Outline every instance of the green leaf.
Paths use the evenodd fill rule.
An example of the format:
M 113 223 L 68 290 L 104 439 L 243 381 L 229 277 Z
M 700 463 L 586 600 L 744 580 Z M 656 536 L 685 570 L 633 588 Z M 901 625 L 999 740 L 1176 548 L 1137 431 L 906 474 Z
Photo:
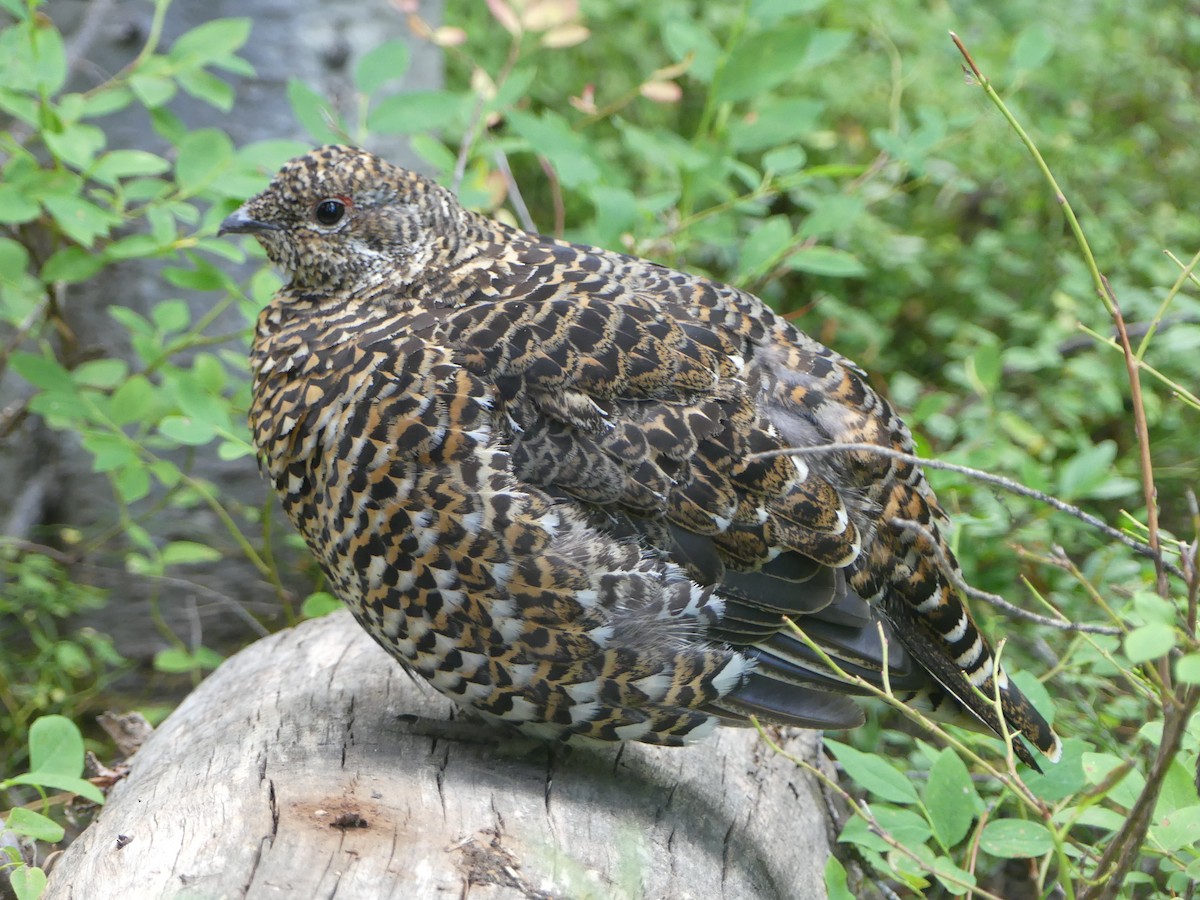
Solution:
M 26 277 L 26 271 L 30 261 L 29 253 L 23 245 L 10 238 L 0 237 L 0 284 L 19 286 Z
M 373 106 L 368 116 L 368 130 L 388 134 L 407 134 L 438 130 L 460 119 L 464 108 L 463 97 L 448 91 L 431 90 L 407 92 L 386 97 Z
M 852 780 L 865 789 L 888 801 L 914 804 L 920 801 L 911 780 L 880 756 L 861 752 L 847 745 L 826 739 L 826 745 L 834 754 Z
M 82 736 L 78 728 L 68 719 L 59 715 L 45 715 L 37 719 L 30 728 L 29 742 L 31 774 L 59 774 L 77 777 L 83 772 L 84 758 L 84 748 Z
M 1177 810 L 1161 817 L 1156 816 L 1151 825 L 1149 833 L 1150 840 L 1156 842 L 1165 850 L 1169 852 L 1186 847 L 1195 847 L 1200 833 L 1200 806 L 1192 806 Z
M 795 75 L 806 53 L 813 34 L 813 27 L 806 23 L 797 23 L 747 34 L 731 50 L 723 67 L 714 75 L 713 98 L 716 102 L 733 102 L 763 95 Z
M 47 883 L 46 873 L 41 868 L 24 865 L 19 865 L 9 873 L 10 883 L 17 900 L 38 900 L 45 890 Z
M 1052 55 L 1055 48 L 1054 34 L 1050 27 L 1044 23 L 1038 22 L 1022 29 L 1014 43 L 1010 59 L 1010 68 L 1018 70 L 1034 70 L 1042 68 Z
M 108 310 L 109 316 L 126 328 L 134 336 L 142 336 L 147 337 L 153 335 L 153 328 L 147 320 L 135 311 L 121 306 L 110 306 Z
M 1077 813 L 1077 817 L 1073 818 L 1073 824 L 1080 826 L 1096 828 L 1112 833 L 1117 832 L 1126 821 L 1126 817 L 1114 810 L 1097 806 L 1091 806 Z
M 105 256 L 90 252 L 79 246 L 69 245 L 58 250 L 45 262 L 39 275 L 42 281 L 51 284 L 58 282 L 67 283 L 78 283 L 88 280 L 105 267 Z
M 864 819 L 856 815 L 849 818 L 837 840 L 842 843 L 852 843 L 864 850 L 879 853 L 886 853 L 890 849 L 888 844 L 880 837 Z
M 206 387 L 198 375 L 203 373 L 169 373 L 168 384 L 171 394 L 179 405 L 181 413 L 187 418 L 198 424 L 202 423 L 214 431 L 229 431 L 231 426 L 229 404 Z M 223 372 L 218 376 L 223 378 Z
M 1125 637 L 1125 653 L 1131 663 L 1141 663 L 1164 656 L 1175 647 L 1177 635 L 1175 629 L 1170 625 L 1159 622 L 1154 622 L 1135 629 Z
M 168 54 L 170 58 L 178 63 L 193 66 L 229 56 L 245 44 L 251 30 L 251 18 L 222 18 L 206 22 L 181 35 L 173 44 Z
M 798 236 L 803 239 L 816 238 L 830 238 L 850 231 L 866 210 L 865 204 L 860 198 L 834 195 L 829 197 L 819 198 L 814 202 L 811 213 L 804 219 L 797 231 Z
M 301 610 L 302 615 L 307 618 L 315 618 L 323 616 L 343 607 L 342 603 L 332 594 L 325 592 L 314 592 L 304 600 Z
M 39 813 L 20 807 L 16 807 L 10 811 L 7 822 L 8 828 L 17 833 L 41 841 L 56 843 L 62 840 L 65 833 L 63 827 L 49 818 Z
M 873 804 L 872 811 L 879 825 L 898 842 L 913 849 L 923 846 L 933 834 L 926 820 L 914 810 L 905 808 L 897 808 L 887 804 Z
M 969 888 L 977 884 L 975 876 L 960 867 L 949 858 L 944 856 L 939 856 L 932 861 L 933 872 L 951 894 L 960 895 L 966 893 Z
M 170 248 L 151 234 L 135 234 L 116 240 L 104 248 L 103 260 L 115 261 L 138 258 L 148 258 L 168 252 Z
M 990 822 L 984 829 L 980 839 L 980 846 L 985 852 L 1000 858 L 1023 858 L 1040 856 L 1050 851 L 1053 847 L 1053 839 L 1048 829 L 1039 823 L 1014 819 L 1001 819 Z
M 53 648 L 54 664 L 73 679 L 81 679 L 93 673 L 91 662 L 86 651 L 80 644 L 64 640 L 55 643 Z
M 765 100 L 744 120 L 730 126 L 730 141 L 736 150 L 747 153 L 782 147 L 818 130 L 825 110 L 825 102 L 806 98 L 780 98 L 772 96 Z
M 948 748 L 941 751 L 932 765 L 924 792 L 924 801 L 934 833 L 942 847 L 947 850 L 958 844 L 967 834 L 981 802 L 975 789 L 966 766 L 953 750 Z
M 67 59 L 65 45 L 61 35 L 48 18 L 40 15 L 29 21 L 31 41 L 29 45 L 32 67 L 30 74 L 40 91 L 45 95 L 54 95 L 62 89 L 67 77 Z
M 74 393 L 75 386 L 69 372 L 55 360 L 44 356 L 21 352 L 12 355 L 11 364 L 14 370 L 33 385 L 47 391 L 53 391 Z
M 797 171 L 803 168 L 807 162 L 808 156 L 803 147 L 796 145 L 785 147 L 780 147 L 764 153 L 762 163 L 764 170 L 777 174 L 786 174 Z M 849 200 L 861 206 L 861 202 L 854 198 L 843 197 L 839 196 L 839 200 Z
M 81 118 L 95 118 L 110 115 L 128 107 L 135 99 L 134 93 L 123 85 L 110 82 L 106 85 L 102 85 L 92 93 L 82 95 Z
M 190 673 L 202 669 L 214 669 L 223 661 L 222 657 L 214 651 L 205 647 L 199 647 L 194 654 L 180 648 L 169 648 L 158 652 L 154 659 L 154 667 L 159 671 L 172 674 Z
M 154 110 L 171 100 L 176 92 L 176 82 L 169 78 L 144 72 L 134 72 L 131 76 L 128 83 L 135 96 L 147 109 Z
M 340 126 L 338 118 L 326 100 L 309 86 L 295 78 L 288 81 L 287 92 L 288 100 L 298 121 L 317 142 L 324 143 L 339 143 L 342 139 L 337 130 Z
M 509 112 L 508 120 L 513 130 L 527 141 L 533 151 L 547 158 L 557 173 L 564 186 L 574 188 L 600 179 L 600 171 L 591 156 L 591 149 L 583 136 L 573 131 L 562 116 L 550 111 L 544 111 L 538 116 L 515 110 Z
M 826 862 L 824 872 L 824 881 L 826 893 L 828 900 L 854 900 L 853 895 L 849 889 L 847 872 L 841 862 L 831 855 Z
M 1176 757 L 1168 768 L 1155 808 L 1155 817 L 1164 816 L 1188 807 L 1200 806 L 1200 797 L 1195 780 L 1195 773 L 1182 758 Z
M 190 653 L 180 648 L 167 648 L 156 653 L 153 662 L 154 668 L 158 671 L 170 674 L 176 674 L 192 672 L 197 668 L 196 661 Z
M 1106 481 L 1115 474 L 1111 468 L 1117 452 L 1116 442 L 1109 440 L 1105 440 L 1096 445 L 1082 449 L 1063 465 L 1059 472 L 1057 494 L 1065 498 L 1075 498 L 1089 496 Z
M 181 331 L 189 327 L 191 320 L 191 312 L 187 303 L 181 299 L 169 299 L 159 302 L 151 311 L 151 319 L 158 328 L 165 333 Z
M 741 257 L 737 273 L 734 278 L 734 284 L 746 284 L 767 273 L 786 253 L 791 247 L 795 240 L 788 216 L 778 215 L 769 218 L 757 225 L 742 245 Z
M 484 108 L 488 111 L 506 111 L 510 107 L 518 104 L 529 95 L 530 88 L 537 74 L 537 69 L 532 66 L 520 66 L 513 70 L 507 79 L 499 85 L 495 96 L 488 100 Z
M 218 562 L 222 557 L 220 552 L 209 546 L 195 542 L 179 540 L 171 542 L 164 547 L 162 553 L 162 561 L 164 565 L 174 565 Z
M 118 386 L 126 377 L 128 373 L 128 364 L 122 359 L 99 359 L 82 363 L 72 371 L 72 378 L 76 385 L 83 387 L 90 387 L 102 390 L 110 390 Z
M 76 123 L 66 127 L 61 131 L 46 130 L 42 132 L 42 137 L 51 153 L 59 160 L 75 168 L 84 169 L 92 164 L 96 156 L 106 146 L 106 137 L 101 129 L 92 125 Z
M 83 435 L 82 444 L 93 456 L 93 472 L 109 472 L 116 471 L 124 467 L 138 465 L 138 457 L 135 449 L 128 440 L 120 436 L 103 432 L 94 432 Z
M 367 95 L 371 95 L 388 82 L 403 77 L 408 70 L 410 59 L 410 49 L 404 41 L 396 39 L 385 42 L 363 55 L 356 68 L 354 78 L 359 91 Z
M 199 646 L 195 651 L 194 656 L 197 665 L 202 669 L 213 670 L 220 666 L 224 659 L 218 652 L 210 648 L 203 646 Z
M 989 341 L 980 345 L 973 355 L 967 359 L 967 374 L 973 383 L 978 393 L 984 396 L 990 395 L 999 384 L 1002 369 L 1001 364 L 1001 352 L 998 343 Z
M 835 58 L 850 44 L 850 32 L 815 29 L 804 21 L 753 32 L 735 45 L 725 60 L 725 66 L 714 74 L 713 99 L 719 103 L 734 102 L 762 95 L 795 76 L 801 70 L 821 65 Z
M 789 256 L 785 261 L 785 265 L 793 270 L 834 277 L 860 277 L 866 274 L 866 268 L 854 255 L 842 250 L 820 246 L 806 247 Z
M 1176 621 L 1177 611 L 1175 604 L 1151 591 L 1135 591 L 1133 598 L 1133 609 L 1140 616 L 1143 623 L 1157 622 L 1169 625 L 1173 625 Z
M 231 461 L 252 456 L 256 453 L 254 446 L 247 441 L 226 440 L 218 445 L 217 452 L 218 458 L 224 461 Z
M 209 128 L 196 130 L 189 133 L 179 142 L 175 169 L 176 181 L 182 194 L 191 195 L 208 186 L 231 166 L 234 154 L 232 142 L 224 132 Z
M 177 82 L 182 89 L 191 96 L 206 103 L 223 112 L 230 112 L 235 102 L 234 89 L 222 79 L 203 69 L 193 69 L 180 72 L 176 77 Z
M 1200 653 L 1191 653 L 1182 657 L 1176 662 L 1175 671 L 1175 676 L 1178 681 L 1190 684 L 1200 684 Z
M 19 775 L 7 780 L 12 784 L 26 784 L 70 792 L 81 796 L 95 803 L 103 804 L 105 799 L 102 791 L 89 781 L 79 777 L 53 773 L 41 772 L 32 772 Z
M 213 427 L 210 423 L 194 420 L 188 416 L 165 416 L 159 424 L 159 431 L 165 436 L 184 445 L 195 446 L 202 446 L 212 441 L 217 436 Z
M 91 247 L 97 237 L 107 235 L 113 226 L 119 224 L 121 220 L 119 216 L 88 201 L 79 196 L 51 196 L 41 200 L 44 206 L 67 236 L 85 247 Z
M 678 16 L 663 20 L 661 27 L 661 40 L 676 62 L 681 62 L 691 54 L 692 61 L 687 74 L 703 83 L 710 83 L 713 77 L 721 54 L 721 45 L 707 27 L 691 16 Z
M 854 35 L 851 31 L 821 28 L 814 32 L 798 64 L 801 69 L 817 69 L 836 59 L 852 43 Z
M 11 184 L 0 184 L 0 224 L 21 224 L 37 218 L 41 212 L 40 204 L 25 195 L 23 186 Z
M 39 120 L 39 105 L 33 97 L 20 93 L 0 88 L 0 109 L 18 119 L 36 128 L 41 124 Z
M 750 17 L 762 25 L 773 25 L 784 19 L 793 17 L 799 14 L 812 13 L 827 5 L 828 0 L 753 0 L 749 11 Z

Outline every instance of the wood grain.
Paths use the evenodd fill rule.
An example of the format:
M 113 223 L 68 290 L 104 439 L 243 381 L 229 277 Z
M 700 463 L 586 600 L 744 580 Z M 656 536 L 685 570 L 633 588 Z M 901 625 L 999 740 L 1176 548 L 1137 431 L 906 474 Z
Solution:
M 130 776 L 115 787 L 98 821 L 67 849 L 52 872 L 47 900 L 129 900 L 133 898 L 476 898 L 823 898 L 822 872 L 829 849 L 826 803 L 808 775 L 769 750 L 753 731 L 725 729 L 706 742 L 680 750 L 642 746 L 569 751 L 552 760 L 544 749 L 506 756 L 491 732 L 461 719 L 450 722 L 451 705 L 427 687 L 412 680 L 342 611 L 262 640 L 224 663 L 163 723 L 135 758 Z M 781 736 L 790 752 L 812 759 L 820 746 L 813 732 L 788 731 Z

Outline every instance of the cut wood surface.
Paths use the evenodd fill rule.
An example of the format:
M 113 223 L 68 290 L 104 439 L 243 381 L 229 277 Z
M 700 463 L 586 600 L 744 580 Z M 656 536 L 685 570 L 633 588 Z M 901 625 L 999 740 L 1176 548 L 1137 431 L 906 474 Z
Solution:
M 162 724 L 134 758 L 130 776 L 115 786 L 96 823 L 68 848 L 52 871 L 46 900 L 137 900 L 141 898 L 477 898 L 823 898 L 823 870 L 829 851 L 827 806 L 812 777 L 769 749 L 751 730 L 720 729 L 714 737 L 688 748 L 573 749 L 552 758 L 544 749 L 506 754 L 491 731 L 452 717 L 452 705 L 423 683 L 414 682 L 342 611 L 261 640 L 224 663 Z M 812 760 L 819 746 L 815 732 L 786 731 L 781 739 L 790 753 Z

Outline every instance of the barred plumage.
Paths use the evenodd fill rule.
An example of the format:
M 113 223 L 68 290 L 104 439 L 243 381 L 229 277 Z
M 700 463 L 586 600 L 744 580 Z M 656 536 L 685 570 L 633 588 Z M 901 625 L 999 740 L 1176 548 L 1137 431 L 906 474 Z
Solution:
M 636 258 L 521 232 L 467 211 L 444 188 L 362 151 L 330 145 L 288 163 L 268 188 L 224 221 L 223 232 L 252 232 L 291 278 L 259 318 L 252 354 L 255 377 L 251 423 L 263 466 L 336 592 L 387 651 L 473 713 L 542 737 L 678 743 L 750 716 L 815 728 L 850 728 L 863 720 L 849 685 L 785 627 L 785 615 L 849 671 L 881 685 L 884 658 L 893 689 L 945 708 L 965 710 L 999 733 L 1002 729 L 992 705 L 994 660 L 943 566 L 957 567 L 940 531 L 946 520 L 918 467 L 865 451 L 762 458 L 760 452 L 833 443 L 867 443 L 911 452 L 910 432 L 856 366 L 803 334 L 748 293 Z M 1007 726 L 1056 759 L 1060 743 L 1048 725 L 1001 671 L 997 679 Z M 1018 741 L 1017 752 L 1033 766 L 1034 756 Z

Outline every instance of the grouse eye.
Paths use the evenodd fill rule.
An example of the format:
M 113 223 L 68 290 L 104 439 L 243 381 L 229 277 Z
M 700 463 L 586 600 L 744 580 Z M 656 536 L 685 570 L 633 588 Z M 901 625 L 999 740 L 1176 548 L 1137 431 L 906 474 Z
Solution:
M 343 218 L 346 209 L 345 205 L 341 200 L 335 199 L 327 199 L 320 202 L 315 209 L 315 217 L 320 224 L 327 226 L 331 226 L 336 224 Z

